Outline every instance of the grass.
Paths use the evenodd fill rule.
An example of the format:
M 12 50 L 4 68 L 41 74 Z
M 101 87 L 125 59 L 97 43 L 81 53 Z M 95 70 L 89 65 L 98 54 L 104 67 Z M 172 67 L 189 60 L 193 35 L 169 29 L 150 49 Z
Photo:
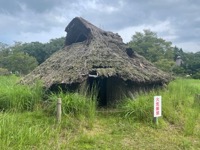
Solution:
M 92 125 L 96 115 L 96 99 L 95 99 L 92 97 L 80 95 L 79 93 L 65 93 L 61 92 L 58 94 L 51 94 L 48 99 L 47 104 L 49 104 L 50 105 L 46 105 L 44 110 L 50 115 L 56 115 L 56 111 L 57 99 L 58 97 L 62 99 L 62 111 L 63 115 L 70 115 L 77 118 L 81 118 L 88 121 L 90 127 L 92 127 Z
M 199 105 L 198 101 L 194 101 L 195 94 L 200 93 L 200 81 L 189 79 L 178 79 L 170 83 L 166 89 L 158 90 L 147 93 L 138 94 L 135 99 L 127 99 L 116 109 L 120 110 L 116 113 L 96 112 L 96 103 L 93 96 L 89 97 L 81 95 L 77 93 L 62 93 L 49 95 L 48 99 L 44 103 L 43 97 L 43 93 L 39 84 L 32 87 L 24 86 L 16 84 L 19 80 L 19 78 L 12 76 L 10 77 L 0 77 L 0 146 L 2 150 L 12 149 L 16 150 L 21 149 L 68 149 L 73 150 L 80 149 L 128 149 L 126 150 L 138 149 L 199 149 L 200 145 L 200 128 Z M 162 117 L 159 118 L 159 125 L 155 126 L 152 122 L 153 112 L 153 95 L 162 95 Z M 60 124 L 56 124 L 55 113 L 56 98 L 62 97 L 62 120 Z
M 194 107 L 194 100 L 195 94 L 199 93 L 200 91 L 200 86 L 197 85 L 200 83 L 200 81 L 191 79 L 189 80 L 178 79 L 170 83 L 166 89 L 162 90 L 163 89 L 149 92 L 151 93 L 145 93 L 141 95 L 137 96 L 137 98 L 135 99 L 129 99 L 128 97 L 122 105 L 122 109 L 123 109 L 125 113 L 125 116 L 130 117 L 135 120 L 138 121 L 142 121 L 147 123 L 151 122 L 153 114 L 153 97 L 156 95 L 161 95 L 162 97 L 162 111 L 163 119 L 168 122 L 172 124 L 176 124 L 181 126 L 189 121 L 193 121 L 194 122 L 198 116 L 198 115 L 200 108 L 198 107 Z
M 27 148 L 31 149 L 35 147 L 39 142 L 40 145 L 42 141 L 50 139 L 53 134 L 51 126 L 52 122 L 51 124 L 50 118 L 46 118 L 45 116 L 41 116 L 41 114 L 27 112 L 22 114 L 18 113 L 17 114 L 3 113 L 0 114 L 0 132 L 1 138 L 2 140 L 0 141 L 1 149 L 27 149 Z
M 7 111 L 5 110 L 14 111 L 32 111 L 34 110 L 42 99 L 43 91 L 39 83 L 38 83 L 34 86 L 26 86 L 18 84 L 17 83 L 19 82 L 19 78 L 15 76 L 6 76 L 0 78 L 0 110 Z

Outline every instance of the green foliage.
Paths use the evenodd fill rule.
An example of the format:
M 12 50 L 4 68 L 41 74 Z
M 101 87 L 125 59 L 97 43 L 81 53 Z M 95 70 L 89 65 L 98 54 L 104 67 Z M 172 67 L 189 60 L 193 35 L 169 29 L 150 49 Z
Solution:
M 6 48 L 8 47 L 8 45 L 4 43 L 0 42 L 0 51 L 1 51 Z
M 45 50 L 44 49 L 44 44 L 43 44 L 39 42 L 30 42 L 32 43 L 27 43 L 21 44 L 18 48 L 17 50 L 17 47 L 14 47 L 14 49 L 20 52 L 26 53 L 27 54 L 35 58 L 36 58 L 37 62 L 40 64 L 46 60 L 47 58 L 47 54 Z
M 200 109 L 199 108 L 197 109 L 193 107 L 194 101 L 194 95 L 200 91 L 200 86 L 199 88 L 200 81 L 192 80 L 191 79 L 185 80 L 180 79 L 172 82 L 171 82 L 165 90 L 161 90 L 153 91 L 147 94 L 138 95 L 136 99 L 127 99 L 121 107 L 124 112 L 125 112 L 125 116 L 132 119 L 136 121 L 142 121 L 148 123 L 152 122 L 153 114 L 153 97 L 157 95 L 161 95 L 162 97 L 162 115 L 164 120 L 172 124 L 175 124 L 180 126 L 184 129 L 184 133 L 187 134 L 192 134 L 194 130 L 196 119 L 197 121 L 198 114 Z M 192 127 L 191 124 L 195 124 Z
M 172 43 L 170 42 L 168 42 L 161 38 L 158 38 L 156 33 L 149 30 L 144 30 L 144 33 L 136 32 L 135 36 L 134 34 L 132 38 L 133 39 L 129 42 L 129 46 L 133 48 L 133 50 L 134 50 L 147 59 L 152 62 L 156 62 L 163 58 L 172 60 L 171 59 L 173 58 L 173 52 Z
M 19 81 L 17 77 L 13 76 L 9 77 L 8 75 L 7 77 L 1 76 L 0 79 L 0 111 L 31 111 L 36 110 L 42 100 L 43 92 L 41 85 L 39 83 L 33 86 L 28 86 L 17 84 L 18 80 Z
M 194 78 L 199 79 L 198 74 L 199 71 L 200 73 L 200 52 L 196 52 L 198 53 L 187 53 L 186 55 L 186 59 L 183 61 L 185 62 L 183 66 L 187 73 L 190 74 L 194 75 Z
M 93 120 L 95 116 L 96 110 L 96 99 L 93 98 L 95 97 L 87 97 L 77 93 L 65 93 L 61 92 L 58 94 L 52 94 L 50 95 L 47 103 L 50 103 L 50 105 L 47 105 L 46 110 L 47 113 L 48 111 L 48 114 L 55 114 L 56 112 L 55 107 L 56 109 L 57 102 L 57 98 L 61 98 L 62 100 L 62 111 L 64 115 L 70 114 L 71 115 L 76 116 L 78 117 L 82 115 L 91 120 Z
M 161 59 L 159 60 L 158 61 L 154 63 L 157 67 L 166 72 L 170 72 L 174 70 L 172 70 L 173 66 L 175 66 L 175 62 L 171 60 L 163 59 Z
M 18 113 L 12 114 L 0 113 L 0 135 L 1 139 L 0 142 L 0 146 L 2 150 L 11 149 L 35 149 L 35 147 L 42 146 L 42 143 L 47 143 L 45 142 L 49 140 L 56 134 L 54 129 L 53 131 L 51 125 L 52 124 L 53 124 L 50 117 L 45 117 L 41 112 L 37 112 L 29 113 L 31 112 L 27 112 L 22 114 Z
M 132 99 L 126 99 L 124 105 L 122 107 L 125 112 L 125 117 L 129 117 L 134 120 L 139 121 L 147 122 L 151 122 L 152 118 L 153 103 L 152 103 L 151 99 L 147 99 L 146 97 L 141 96 L 134 100 Z
M 33 42 L 29 43 L 19 44 L 16 46 L 12 47 L 14 51 L 22 52 L 27 54 L 35 58 L 36 58 L 37 62 L 40 64 L 46 60 L 48 58 L 55 52 L 59 50 L 64 47 L 65 42 L 65 38 L 63 37 L 55 39 L 51 39 L 49 43 L 43 43 L 45 44 L 38 42 Z
M 129 42 L 129 46 L 138 53 L 143 56 L 148 60 L 155 64 L 157 67 L 164 71 L 168 72 L 173 73 L 176 75 L 189 75 L 191 74 L 193 78 L 198 79 L 199 79 L 198 71 L 199 72 L 200 72 L 199 67 L 200 69 L 200 52 L 194 53 L 185 53 L 181 48 L 173 47 L 172 48 L 172 43 L 164 40 L 164 39 L 157 37 L 156 33 L 149 30 L 144 30 L 144 33 L 136 32 L 134 36 L 133 34 L 132 40 Z M 183 63 L 181 66 L 175 66 L 175 61 L 178 56 L 182 59 Z
M 195 129 L 199 115 L 199 110 L 197 110 L 195 111 L 194 109 L 188 108 L 190 109 L 186 109 L 185 113 L 186 112 L 185 116 L 186 114 L 186 118 L 185 123 L 183 128 L 184 134 L 188 136 L 189 135 L 193 135 L 195 131 Z
M 17 53 L 13 53 L 9 55 L 8 56 L 1 59 L 0 60 L 0 66 L 7 69 L 12 72 L 14 73 L 18 72 L 20 74 L 26 74 L 33 70 L 38 64 L 37 63 L 36 59 L 33 57 L 23 53 L 19 52 Z
M 52 54 L 61 49 L 65 46 L 65 37 L 60 37 L 62 38 L 51 39 L 50 42 L 49 42 L 45 44 L 44 45 L 44 49 L 47 54 L 47 58 L 51 56 Z
M 196 79 L 200 79 L 200 71 L 195 73 L 192 75 L 192 78 Z
M 179 66 L 174 66 L 172 69 L 173 73 L 177 75 L 184 75 L 185 73 L 185 69 L 183 67 Z
M 193 110 L 194 96 L 200 89 L 198 86 L 196 86 L 198 82 L 194 80 L 185 80 L 179 79 L 169 84 L 168 89 L 167 88 L 166 92 L 162 92 L 161 94 L 163 97 L 163 117 L 167 119 L 169 122 L 181 125 L 186 122 L 187 115 L 187 111 L 190 107 L 194 113 L 198 110 L 194 109 Z
M 62 93 L 50 95 L 49 102 L 43 102 L 43 107 L 36 105 L 34 107 L 35 109 L 20 109 L 22 108 L 17 102 L 12 108 L 8 108 L 6 112 L 0 111 L 0 145 L 1 149 L 86 149 L 117 149 L 115 150 L 128 149 L 198 149 L 200 145 L 199 141 L 200 135 L 199 101 L 194 101 L 194 94 L 199 93 L 200 89 L 199 85 L 200 81 L 191 79 L 179 79 L 172 82 L 163 90 L 153 91 L 149 93 L 139 93 L 136 97 L 136 99 L 127 99 L 121 107 L 113 111 L 118 111 L 117 116 L 116 113 L 112 114 L 113 109 L 96 110 L 96 101 L 93 96 L 86 97 L 77 93 Z M 42 91 L 39 87 L 32 88 L 25 86 L 15 84 L 20 79 L 15 76 L 0 77 L 0 100 L 4 99 L 10 101 L 12 100 L 22 102 L 20 99 L 30 99 L 31 95 L 35 99 L 41 99 Z M 153 116 L 153 95 L 162 95 L 162 104 L 163 110 L 162 115 L 159 119 L 159 126 L 155 127 L 151 123 Z M 63 112 L 61 124 L 56 124 L 55 109 L 56 101 L 59 96 L 63 99 Z M 17 94 L 11 94 L 19 88 L 21 88 Z M 40 105 L 41 101 L 36 102 Z M 38 93 L 37 96 L 33 93 Z M 126 118 L 121 114 L 126 115 Z M 46 112 L 43 111 L 45 107 Z M 5 90 L 7 92 L 1 92 Z M 14 97 L 9 96 L 10 94 Z
M 31 71 L 37 66 L 43 62 L 48 58 L 55 52 L 59 50 L 64 47 L 64 43 L 65 38 L 63 36 L 62 38 L 52 39 L 49 43 L 45 43 L 45 44 L 39 42 L 23 43 L 19 42 L 15 42 L 15 45 L 11 46 L 5 45 L 7 44 L 0 43 L 0 68 L 4 68 L 11 72 L 16 73 L 16 72 L 23 75 L 27 74 Z
M 9 75 L 9 71 L 8 70 L 4 68 L 0 68 L 0 76 L 3 75 Z

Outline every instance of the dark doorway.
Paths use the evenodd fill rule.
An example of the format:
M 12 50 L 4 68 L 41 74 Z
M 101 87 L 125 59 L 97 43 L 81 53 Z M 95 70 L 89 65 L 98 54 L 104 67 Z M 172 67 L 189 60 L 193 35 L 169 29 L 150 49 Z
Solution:
M 90 90 L 93 90 L 91 89 L 96 88 L 97 92 L 98 90 L 97 94 L 98 94 L 97 96 L 98 106 L 101 107 L 107 106 L 107 78 L 97 78 L 89 77 L 88 79 Z
M 54 84 L 47 90 L 50 92 L 56 93 L 63 92 L 73 92 L 77 91 L 78 87 L 79 87 L 79 83 L 75 83 L 69 84 L 61 83 L 59 84 Z

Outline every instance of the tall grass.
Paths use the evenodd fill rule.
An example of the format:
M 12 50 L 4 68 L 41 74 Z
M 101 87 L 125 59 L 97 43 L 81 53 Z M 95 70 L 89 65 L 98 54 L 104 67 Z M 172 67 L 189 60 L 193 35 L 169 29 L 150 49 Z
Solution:
M 40 144 L 47 142 L 52 138 L 55 133 L 56 135 L 56 130 L 52 130 L 51 121 L 52 118 L 48 118 L 38 112 L 24 112 L 23 114 L 21 113 L 17 113 L 13 114 L 9 113 L 0 113 L 0 135 L 1 139 L 0 142 L 0 146 L 2 150 L 11 149 L 37 149 L 37 147 L 42 147 L 42 145 Z
M 162 90 L 153 91 L 149 93 L 139 93 L 135 99 L 127 98 L 119 108 L 122 109 L 119 113 L 124 112 L 125 118 L 118 115 L 101 114 L 96 116 L 96 100 L 95 91 L 89 94 L 69 93 L 50 94 L 46 102 L 43 101 L 43 107 L 40 106 L 43 92 L 39 84 L 32 87 L 15 84 L 20 79 L 12 75 L 11 77 L 0 77 L 0 105 L 1 109 L 0 114 L 0 149 L 4 150 L 11 149 L 97 149 L 181 149 L 199 149 L 199 124 L 199 112 L 200 106 L 199 102 L 194 103 L 194 94 L 200 93 L 199 80 L 186 80 L 179 79 L 170 83 L 166 89 Z M 153 95 L 162 95 L 162 117 L 159 119 L 167 126 L 156 129 L 151 127 L 148 123 L 152 121 L 153 115 Z M 62 98 L 62 110 L 63 114 L 61 123 L 57 125 L 55 117 L 57 98 Z M 127 121 L 127 118 L 135 121 L 133 122 Z M 6 110 L 10 112 L 1 111 Z
M 62 91 L 58 94 L 52 94 L 48 96 L 48 100 L 44 104 L 44 89 L 43 91 L 42 86 L 39 82 L 32 86 L 18 84 L 19 80 L 19 78 L 15 76 L 0 76 L 0 111 L 9 111 L 16 112 L 29 111 L 33 111 L 37 109 L 42 109 L 41 105 L 43 104 L 45 110 L 48 114 L 49 115 L 55 115 L 56 111 L 56 108 L 57 98 L 61 98 L 62 100 L 62 112 L 64 115 L 69 114 L 78 117 L 83 116 L 92 122 L 94 119 L 96 112 L 96 97 L 94 93 L 90 93 L 89 96 L 85 94 L 71 93 L 63 93 Z
M 35 84 L 37 85 L 31 86 L 30 86 L 18 84 L 19 78 L 15 76 L 1 76 L 0 79 L 0 110 L 3 111 L 32 111 L 37 108 L 37 107 L 42 99 L 43 93 L 42 87 L 40 83 Z
M 177 124 L 187 123 L 188 111 L 191 113 L 195 114 L 200 110 L 193 108 L 195 94 L 200 93 L 200 87 L 196 85 L 198 85 L 200 84 L 200 80 L 188 80 L 178 79 L 177 81 L 171 82 L 166 90 L 161 92 L 161 93 L 163 97 L 163 117 L 169 121 L 169 122 Z
M 143 93 L 142 95 L 139 94 L 136 99 L 133 99 L 127 98 L 124 103 L 123 103 L 121 108 L 125 111 L 125 116 L 137 121 L 151 122 L 153 117 L 153 97 L 156 95 L 161 95 L 162 97 L 162 118 L 169 123 L 179 125 L 187 135 L 192 134 L 193 134 L 196 121 L 198 117 L 200 106 L 198 107 L 194 107 L 194 100 L 195 94 L 200 93 L 200 80 L 184 79 L 178 79 L 174 81 L 173 81 L 168 85 L 166 89 L 162 90 L 151 91 L 151 92 L 147 94 Z
M 47 102 L 46 103 L 45 110 L 48 114 L 53 115 L 57 114 L 56 113 L 57 98 L 61 98 L 62 100 L 62 111 L 63 115 L 71 115 L 78 118 L 85 117 L 83 118 L 89 121 L 89 126 L 92 127 L 92 124 L 95 118 L 96 112 L 96 98 L 95 100 L 93 96 L 88 96 L 82 95 L 78 93 L 65 93 L 61 92 L 58 94 L 51 94 L 49 97 Z
M 151 91 L 153 92 L 147 94 L 143 93 L 144 94 L 139 93 L 134 97 L 136 97 L 135 99 L 127 98 L 124 101 L 120 106 L 120 108 L 122 108 L 125 114 L 125 115 L 126 118 L 130 118 L 136 121 L 149 122 L 151 122 L 153 113 L 153 103 L 152 99 L 154 94 L 155 96 L 155 92 Z

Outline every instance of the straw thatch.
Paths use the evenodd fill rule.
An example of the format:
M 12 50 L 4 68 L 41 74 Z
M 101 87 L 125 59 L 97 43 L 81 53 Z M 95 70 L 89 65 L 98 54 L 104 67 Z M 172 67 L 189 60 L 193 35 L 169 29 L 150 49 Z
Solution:
M 86 81 L 90 78 L 102 79 L 113 80 L 115 83 L 119 81 L 125 85 L 129 84 L 130 85 L 144 86 L 153 85 L 162 85 L 168 82 L 170 78 L 167 74 L 157 68 L 143 57 L 139 55 L 132 49 L 128 47 L 128 45 L 124 44 L 121 37 L 117 34 L 111 32 L 107 32 L 100 29 L 88 22 L 82 18 L 76 17 L 68 25 L 65 30 L 67 32 L 66 43 L 65 48 L 59 51 L 54 54 L 48 59 L 29 74 L 25 76 L 22 82 L 30 84 L 37 80 L 43 80 L 45 88 L 50 88 L 58 84 L 63 85 L 79 85 Z

